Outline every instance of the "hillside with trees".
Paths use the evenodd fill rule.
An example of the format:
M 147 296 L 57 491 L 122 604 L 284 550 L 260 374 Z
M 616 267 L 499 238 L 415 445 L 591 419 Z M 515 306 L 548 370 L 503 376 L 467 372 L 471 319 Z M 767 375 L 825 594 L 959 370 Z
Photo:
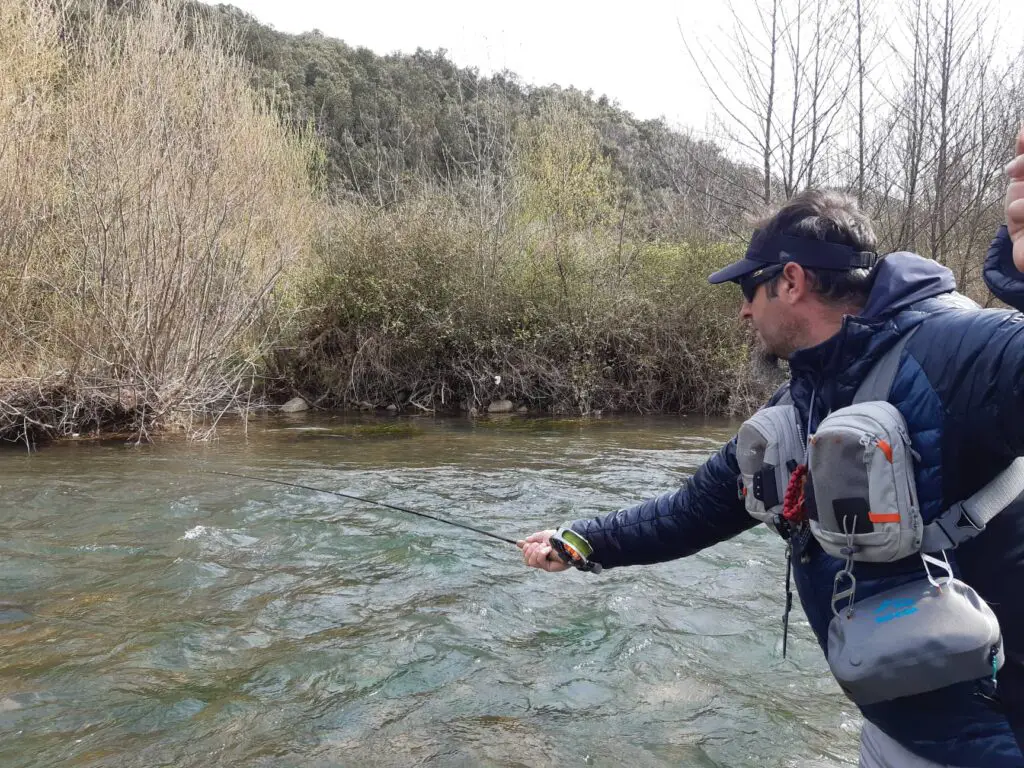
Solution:
M 747 340 L 735 317 L 739 292 L 707 286 L 706 274 L 741 253 L 756 216 L 809 184 L 840 188 L 859 198 L 875 218 L 884 249 L 911 248 L 951 266 L 967 293 L 988 301 L 978 273 L 985 248 L 1001 218 L 1002 174 L 1024 101 L 1022 56 L 996 44 L 971 2 L 916 0 L 899 7 L 863 0 L 852 6 L 830 0 L 755 0 L 758 15 L 736 19 L 731 40 L 712 51 L 684 39 L 720 106 L 715 141 L 633 116 L 606 98 L 568 88 L 528 86 L 508 71 L 490 76 L 452 64 L 443 51 L 381 56 L 320 34 L 284 35 L 234 8 L 159 0 L 11 0 L 0 11 L 0 401 L 0 435 L 19 442 L 115 428 L 139 437 L 174 426 L 201 437 L 221 418 L 300 395 L 318 407 L 438 412 L 478 409 L 499 398 L 536 412 L 741 412 L 758 403 L 773 381 L 750 364 Z

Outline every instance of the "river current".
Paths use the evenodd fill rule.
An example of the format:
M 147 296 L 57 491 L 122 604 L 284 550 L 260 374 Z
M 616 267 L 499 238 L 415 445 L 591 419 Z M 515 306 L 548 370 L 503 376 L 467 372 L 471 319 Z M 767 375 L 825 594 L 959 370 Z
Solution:
M 734 432 L 736 424 L 681 418 L 608 418 L 581 422 L 515 418 L 482 420 L 415 418 L 368 420 L 306 415 L 253 420 L 246 429 L 228 424 L 207 444 L 168 438 L 140 447 L 117 441 L 64 443 L 33 452 L 0 452 L 0 764 L 6 766 L 632 766 L 855 766 L 860 718 L 835 685 L 798 606 L 794 609 L 787 660 L 781 657 L 784 556 L 778 538 L 759 528 L 682 561 L 589 574 L 547 574 L 523 567 L 516 548 L 467 531 L 332 495 L 214 475 L 210 471 L 240 472 L 349 493 L 456 520 L 514 538 L 582 516 L 603 514 L 677 487 Z

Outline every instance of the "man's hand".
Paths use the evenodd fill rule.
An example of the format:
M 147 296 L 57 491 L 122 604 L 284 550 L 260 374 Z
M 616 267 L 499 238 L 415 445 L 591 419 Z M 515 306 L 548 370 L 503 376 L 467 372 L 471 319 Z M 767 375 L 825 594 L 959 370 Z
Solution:
M 1013 243 L 1013 260 L 1016 267 L 1019 271 L 1024 272 L 1024 127 L 1022 127 L 1016 141 L 1016 158 L 1005 168 L 1010 180 L 1006 198 L 1006 211 L 1008 231 Z
M 567 570 L 570 566 L 564 562 L 552 548 L 549 543 L 550 538 L 556 533 L 555 529 L 550 529 L 531 534 L 524 540 L 517 541 L 517 545 L 523 553 L 524 562 L 529 566 L 541 569 L 550 572 L 558 572 Z

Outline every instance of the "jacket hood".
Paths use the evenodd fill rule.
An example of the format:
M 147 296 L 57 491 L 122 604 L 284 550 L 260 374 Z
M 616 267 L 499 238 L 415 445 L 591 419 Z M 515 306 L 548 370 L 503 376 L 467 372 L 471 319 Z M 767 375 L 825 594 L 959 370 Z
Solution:
M 909 307 L 915 303 L 957 289 L 952 271 L 935 261 L 909 252 L 896 252 L 888 255 L 877 266 L 873 284 L 868 299 L 860 317 L 866 319 L 878 319 L 890 316 Z
M 857 387 L 877 359 L 905 332 L 922 320 L 926 314 L 919 312 L 907 312 L 914 304 L 956 291 L 955 280 L 950 270 L 934 261 L 908 252 L 896 252 L 888 255 L 877 266 L 871 290 L 863 311 L 858 315 L 845 316 L 841 331 L 816 346 L 797 350 L 789 359 L 791 379 L 790 390 L 796 402 L 811 401 L 811 389 L 816 389 L 819 395 L 815 403 L 823 408 L 823 412 L 849 404 Z M 820 414 L 801 414 L 804 423 L 814 427 Z M 797 398 L 803 388 L 808 389 L 802 401 Z

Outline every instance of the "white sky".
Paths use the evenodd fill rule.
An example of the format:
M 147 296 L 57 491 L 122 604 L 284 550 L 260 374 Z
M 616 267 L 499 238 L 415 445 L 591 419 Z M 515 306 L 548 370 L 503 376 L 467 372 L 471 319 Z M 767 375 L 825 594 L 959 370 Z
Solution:
M 512 70 L 527 84 L 571 86 L 606 95 L 640 118 L 666 117 L 671 123 L 706 130 L 713 103 L 681 42 L 680 24 L 688 37 L 712 48 L 731 16 L 723 0 L 630 0 L 602 3 L 559 0 L 520 0 L 517 4 L 460 0 L 385 0 L 379 4 L 370 0 L 231 0 L 233 4 L 282 32 L 297 33 L 317 29 L 350 45 L 366 47 L 379 54 L 443 48 L 458 66 L 476 66 L 484 75 L 503 69 Z M 1002 30 L 1024 30 L 1024 0 L 991 0 L 991 17 Z M 1015 51 L 1024 40 L 1018 33 L 1003 47 Z M 740 11 L 753 0 L 733 0 Z M 896 6 L 895 0 L 881 0 L 885 6 Z

